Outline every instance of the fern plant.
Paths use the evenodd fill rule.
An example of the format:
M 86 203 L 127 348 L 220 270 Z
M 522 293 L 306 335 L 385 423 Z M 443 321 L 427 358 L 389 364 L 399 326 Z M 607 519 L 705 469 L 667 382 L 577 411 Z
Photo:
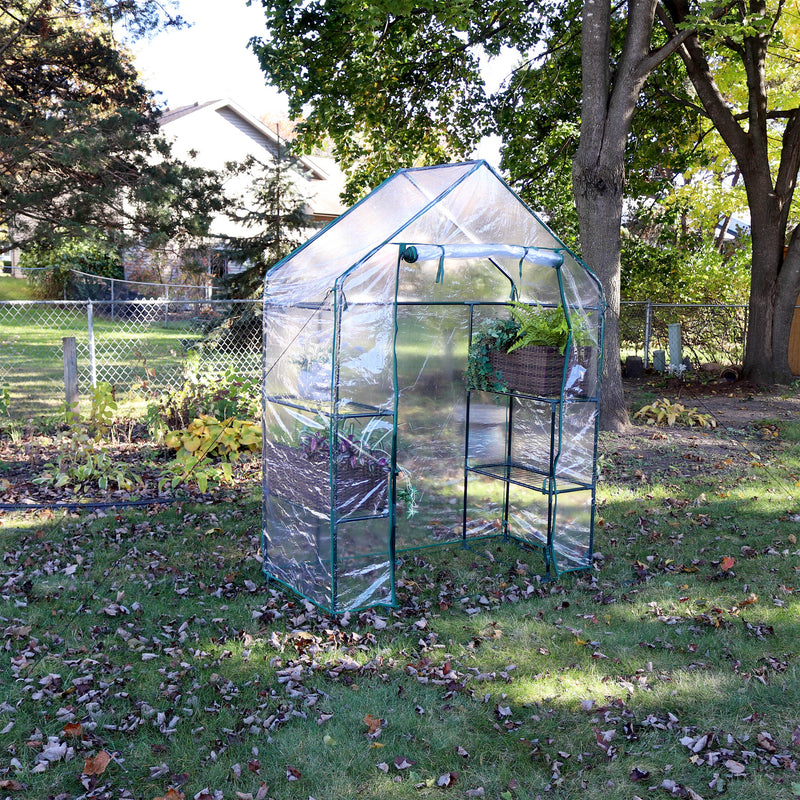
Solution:
M 575 315 L 568 321 L 562 306 L 552 307 L 533 306 L 518 302 L 513 302 L 510 307 L 511 316 L 517 327 L 516 338 L 506 352 L 512 352 L 517 349 L 530 346 L 546 346 L 555 347 L 563 355 L 572 335 L 576 344 L 585 344 L 589 341 L 587 320 L 583 316 Z

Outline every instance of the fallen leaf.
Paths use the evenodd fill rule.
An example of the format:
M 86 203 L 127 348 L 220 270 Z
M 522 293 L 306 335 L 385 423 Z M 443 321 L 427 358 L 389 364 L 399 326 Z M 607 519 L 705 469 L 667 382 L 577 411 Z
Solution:
M 94 775 L 99 775 L 103 774 L 111 760 L 111 755 L 102 749 L 96 756 L 86 758 L 82 774 L 89 776 Z
M 364 718 L 364 723 L 368 726 L 368 731 L 367 735 L 375 735 L 382 729 L 383 723 L 383 719 L 374 717 L 370 714 L 367 714 Z
M 724 763 L 725 768 L 734 776 L 740 776 L 745 774 L 746 770 L 745 765 L 732 759 L 727 759 Z
M 301 772 L 295 768 L 291 766 L 287 766 L 286 771 L 286 777 L 288 781 L 295 781 L 299 780 L 302 776 Z
M 150 767 L 149 771 L 149 775 L 150 779 L 157 779 L 169 774 L 169 767 L 165 762 L 156 767 Z
M 754 604 L 758 601 L 758 596 L 754 593 L 750 593 L 747 598 L 737 603 L 737 606 L 741 608 Z
M 631 781 L 636 782 L 648 778 L 650 774 L 649 771 L 645 770 L 636 767 L 630 772 L 630 777 Z
M 730 570 L 734 566 L 736 562 L 734 558 L 730 556 L 726 556 L 721 559 L 720 564 L 720 570 L 724 572 Z
M 777 748 L 774 743 L 773 737 L 767 731 L 762 731 L 757 735 L 757 740 L 760 747 L 770 753 L 774 753 L 777 752 Z
M 454 772 L 449 772 L 442 775 L 437 779 L 437 785 L 441 788 L 449 788 L 456 784 L 458 780 L 458 773 L 453 771 Z
M 165 795 L 153 798 L 153 800 L 185 800 L 185 796 L 183 792 L 178 791 L 172 787 L 168 787 L 167 791 Z
M 24 789 L 24 785 L 14 780 L 8 779 L 0 780 L 0 789 L 4 790 L 13 791 L 20 791 Z
M 83 734 L 82 725 L 79 723 L 72 723 L 72 722 L 64 725 L 62 732 L 65 736 L 72 737 L 80 738 Z
M 397 770 L 401 770 L 406 769 L 417 763 L 408 759 L 404 757 L 399 756 L 394 759 L 394 765 Z

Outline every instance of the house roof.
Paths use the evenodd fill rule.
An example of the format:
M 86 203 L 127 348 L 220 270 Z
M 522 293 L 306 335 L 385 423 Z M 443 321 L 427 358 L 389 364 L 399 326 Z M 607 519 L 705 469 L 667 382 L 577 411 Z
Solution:
M 168 109 L 162 112 L 159 118 L 159 123 L 162 127 L 183 117 L 220 101 L 208 101 L 202 104 L 196 102 L 190 105 L 184 106 L 174 109 Z
M 174 109 L 168 109 L 162 113 L 159 122 L 162 128 L 196 113 L 204 111 L 227 112 L 228 117 L 233 117 L 240 128 L 256 139 L 260 137 L 275 146 L 285 144 L 286 140 L 279 136 L 277 132 L 235 102 L 229 99 L 219 99 L 185 106 Z M 315 159 L 305 156 L 300 156 L 295 158 L 300 166 L 311 173 L 312 179 L 324 180 L 330 177 Z
M 198 163 L 210 169 L 222 169 L 226 162 L 242 160 L 249 155 L 273 157 L 285 147 L 287 140 L 269 126 L 235 102 L 229 99 L 218 99 L 165 110 L 160 117 L 160 124 L 165 133 L 170 136 Z M 345 211 L 339 197 L 344 188 L 345 176 L 333 159 L 305 156 L 293 156 L 293 165 L 299 176 L 310 214 L 319 221 L 329 221 Z

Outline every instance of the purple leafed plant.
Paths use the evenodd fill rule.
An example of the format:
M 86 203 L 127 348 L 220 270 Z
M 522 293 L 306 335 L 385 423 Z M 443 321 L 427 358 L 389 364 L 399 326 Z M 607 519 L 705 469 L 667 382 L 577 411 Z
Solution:
M 341 464 L 348 464 L 353 468 L 359 466 L 365 466 L 371 471 L 387 471 L 389 463 L 388 454 L 383 450 L 366 446 L 363 442 L 354 437 L 340 434 L 335 449 L 335 460 Z M 310 460 L 327 460 L 330 456 L 330 442 L 329 435 L 324 431 L 301 434 L 300 440 L 301 448 L 306 458 Z

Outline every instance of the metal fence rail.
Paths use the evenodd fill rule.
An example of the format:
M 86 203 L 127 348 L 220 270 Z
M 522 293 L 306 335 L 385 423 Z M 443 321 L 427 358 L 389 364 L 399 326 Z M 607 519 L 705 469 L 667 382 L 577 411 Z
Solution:
M 111 278 L 84 272 L 73 268 L 66 270 L 63 279 L 63 300 L 101 300 L 113 302 L 128 300 L 159 299 L 178 301 L 182 299 L 199 300 L 207 300 L 218 299 L 222 290 L 218 287 L 210 284 L 208 276 L 197 276 L 198 283 L 169 283 Z M 32 278 L 41 273 L 52 273 L 52 267 L 26 267 L 16 269 L 18 276 Z
M 82 397 L 88 397 L 92 385 L 105 380 L 115 387 L 118 398 L 130 392 L 146 396 L 182 385 L 188 366 L 200 372 L 221 373 L 231 369 L 242 376 L 261 378 L 261 301 L 163 300 L 87 301 L 0 301 L 0 385 L 10 416 L 23 417 L 56 409 L 64 402 L 63 337 L 75 337 L 77 345 L 79 390 Z

